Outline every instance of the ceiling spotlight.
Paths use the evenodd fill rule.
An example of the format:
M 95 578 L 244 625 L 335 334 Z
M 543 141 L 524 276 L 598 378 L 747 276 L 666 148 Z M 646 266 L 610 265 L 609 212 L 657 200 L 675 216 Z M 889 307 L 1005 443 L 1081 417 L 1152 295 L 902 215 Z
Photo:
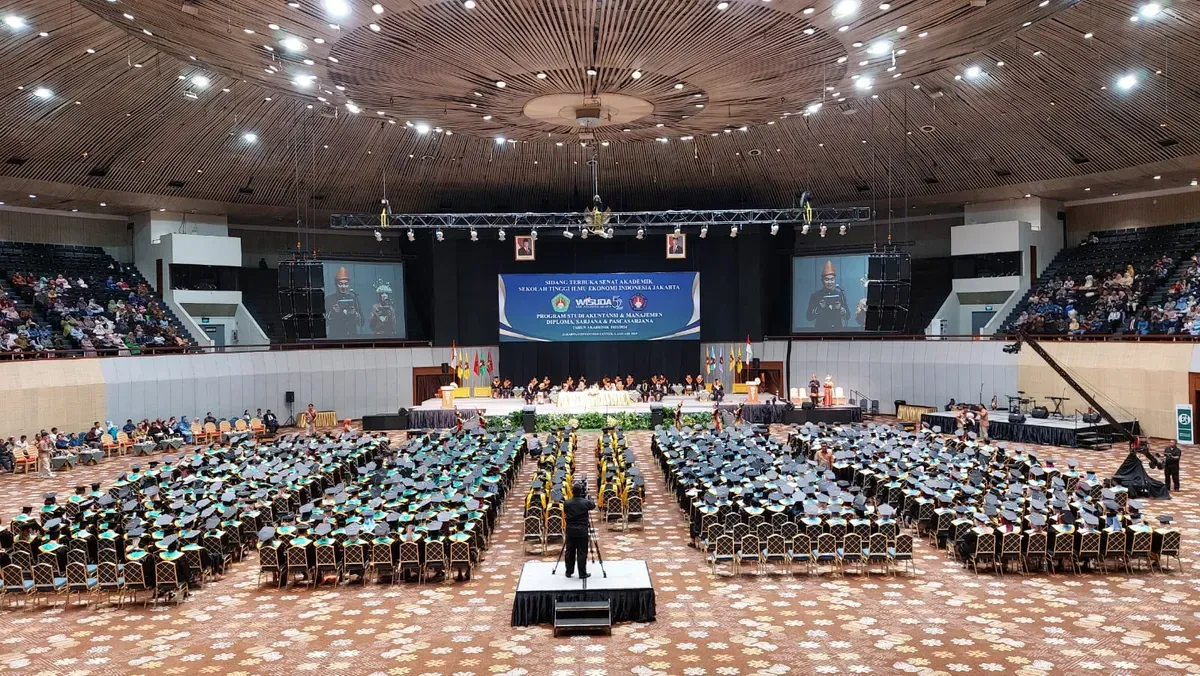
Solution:
M 890 5 L 889 3 L 882 3 L 878 6 L 880 10 L 885 11 L 889 10 L 891 6 Z
M 481 118 L 486 121 L 490 121 L 492 118 L 492 116 L 490 115 L 485 115 Z
M 822 104 L 819 102 L 808 105 L 805 109 L 806 114 L 813 114 L 819 111 Z
M 844 224 L 842 224 L 839 229 L 839 235 L 844 237 L 847 233 L 847 226 Z
M 540 72 L 535 75 L 539 79 L 545 79 L 547 78 L 547 74 L 543 72 Z
M 704 239 L 707 237 L 708 229 L 708 225 L 703 225 L 700 230 L 699 235 L 700 239 Z
M 373 22 L 369 24 L 369 28 L 374 32 L 380 32 L 381 28 L 377 23 Z
M 856 80 L 855 85 L 857 89 L 863 90 L 870 89 L 872 84 L 871 78 L 867 77 L 861 77 Z
M 827 230 L 827 226 L 823 224 L 822 224 L 819 229 L 819 236 L 823 238 L 826 236 Z
M 420 122 L 422 123 L 416 123 L 415 127 L 415 131 L 419 134 L 427 134 L 430 130 L 430 126 L 426 123 Z
M 191 77 L 191 82 L 196 86 L 200 88 L 207 88 L 210 84 L 210 79 L 206 76 L 202 74 L 198 74 Z
M 868 53 L 874 56 L 883 56 L 891 51 L 893 44 L 890 40 L 879 40 L 868 47 Z
M 839 0 L 833 7 L 832 12 L 832 16 L 838 18 L 856 13 L 860 7 L 860 0 Z
M 899 33 L 903 33 L 907 31 L 908 30 L 908 26 L 906 25 L 902 25 L 897 27 L 896 31 Z
M 407 238 L 409 242 L 415 241 L 415 234 L 413 230 L 412 229 L 408 229 L 407 234 Z
M 1145 18 L 1151 18 L 1159 14 L 1162 8 L 1160 4 L 1152 2 L 1143 5 L 1139 7 L 1138 12 L 1139 15 Z
M 475 0 L 465 0 L 463 7 L 468 10 L 473 9 L 477 6 Z
M 814 13 L 815 11 L 816 10 L 812 7 L 807 7 L 801 12 L 805 15 L 810 15 Z
M 246 143 L 253 144 L 257 142 L 258 138 L 256 134 L 252 132 L 247 132 L 242 135 L 242 138 Z
M 965 74 L 968 78 L 974 78 L 979 77 L 982 73 L 981 68 L 977 66 L 971 66 L 966 69 Z
M 383 237 L 380 231 L 376 229 L 373 234 L 374 234 L 374 237 L 377 242 L 382 242 Z
M 568 239 L 573 239 L 574 237 L 574 233 L 569 229 L 565 228 L 563 232 L 563 236 Z
M 53 92 L 49 89 L 44 87 L 39 87 L 34 90 L 33 94 L 37 97 L 44 100 L 52 98 L 54 96 Z
M 920 38 L 924 38 L 928 36 L 928 32 L 926 31 L 918 34 L 919 39 Z
M 530 236 L 535 242 L 538 238 L 538 234 L 536 228 L 532 229 L 531 228 Z
M 293 83 L 300 87 L 309 87 L 314 81 L 316 76 L 304 74 L 300 74 L 293 79 Z
M 506 82 L 502 81 L 496 81 L 494 85 L 498 88 L 502 88 L 506 87 Z
M 1117 81 L 1117 86 L 1124 90 L 1128 90 L 1136 86 L 1138 79 L 1135 74 L 1128 74 L 1121 77 Z
M 815 33 L 815 29 L 811 28 L 805 28 L 802 32 L 807 35 L 812 35 Z
M 727 10 L 729 6 L 729 2 L 723 0 L 717 4 L 716 7 L 718 11 L 723 11 Z
M 501 242 L 505 241 L 506 237 L 506 233 L 504 229 L 500 228 L 498 231 L 498 238 Z
M 802 225 L 801 230 L 801 235 L 805 235 L 809 234 L 810 226 L 810 225 L 806 223 Z
M 676 225 L 674 228 L 674 234 L 681 234 L 682 230 L 680 225 Z
M 773 222 L 770 227 L 770 234 L 773 236 L 777 235 L 779 230 L 779 226 L 777 222 Z
M 506 140 L 504 136 L 496 136 L 495 138 L 495 142 L 497 145 L 501 145 L 505 143 Z
M 641 240 L 644 238 L 645 231 L 643 227 L 639 227 L 636 232 L 636 239 Z
M 593 68 L 589 68 L 585 71 L 588 76 L 595 76 L 597 75 L 597 71 Z
M 377 14 L 382 14 L 384 11 L 383 5 L 377 3 L 372 5 L 372 11 Z
M 581 228 L 581 239 L 587 240 L 588 236 L 589 236 L 589 232 L 587 228 L 583 228 L 582 230 Z
M 1045 7 L 1049 4 L 1049 0 L 1043 0 L 1039 3 L 1038 7 Z
M 636 80 L 641 78 L 642 74 L 640 70 L 636 70 L 631 73 L 631 78 Z
M 739 229 L 737 225 L 733 225 L 732 227 L 731 225 L 730 236 L 732 238 L 736 238 L 738 235 L 738 231 Z
M 1152 177 L 1155 180 L 1159 180 L 1161 179 L 1161 175 L 1156 175 Z
M 21 17 L 13 15 L 6 15 L 3 22 L 10 28 L 15 29 L 23 29 L 26 25 L 25 20 Z
M 343 17 L 348 16 L 351 12 L 350 3 L 346 0 L 322 0 L 322 5 L 328 14 L 334 17 Z
M 470 241 L 474 242 L 478 242 L 478 231 L 474 228 L 470 228 Z
M 347 102 L 346 107 L 349 112 L 354 114 L 358 114 L 361 110 L 358 106 L 351 102 Z
M 1093 33 L 1089 32 L 1084 34 L 1084 39 L 1090 39 L 1095 36 L 1094 35 Z
M 684 88 L 684 84 L 682 83 L 676 83 L 673 85 L 674 89 L 680 90 Z
M 436 241 L 440 242 L 444 241 L 444 235 L 442 230 L 438 229 L 435 233 Z
M 303 52 L 306 48 L 304 41 L 297 37 L 293 36 L 289 36 L 280 40 L 280 45 L 290 52 Z

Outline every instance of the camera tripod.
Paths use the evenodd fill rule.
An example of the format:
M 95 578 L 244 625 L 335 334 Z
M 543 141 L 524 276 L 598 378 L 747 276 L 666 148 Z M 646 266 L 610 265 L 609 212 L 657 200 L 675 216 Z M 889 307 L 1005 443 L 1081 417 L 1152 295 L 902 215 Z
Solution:
M 598 563 L 602 572 L 602 577 L 607 578 L 607 574 L 605 569 L 602 554 L 598 542 L 597 533 L 593 526 L 590 512 L 588 512 L 588 524 L 589 542 L 588 547 L 589 561 L 594 564 Z M 555 575 L 559 564 L 562 560 L 564 554 L 567 537 L 564 534 L 564 539 L 551 574 Z

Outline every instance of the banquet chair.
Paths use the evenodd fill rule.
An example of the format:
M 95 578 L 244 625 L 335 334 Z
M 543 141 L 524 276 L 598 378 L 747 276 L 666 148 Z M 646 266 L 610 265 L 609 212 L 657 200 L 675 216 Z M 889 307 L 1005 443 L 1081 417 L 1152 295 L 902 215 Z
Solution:
M 898 522 L 889 519 L 889 520 L 880 522 L 878 525 L 879 532 L 885 535 L 887 541 L 890 545 L 894 543 L 899 532 L 899 527 Z
M 780 527 L 778 531 L 790 548 L 792 542 L 799 533 L 799 527 L 794 521 L 785 521 Z
M 119 431 L 116 438 L 116 442 L 118 446 L 118 451 L 120 455 L 125 455 L 133 452 L 134 443 L 124 431 Z
M 3 599 L 8 607 L 12 607 L 19 599 L 23 604 L 33 592 L 33 580 L 25 578 L 25 571 L 20 567 L 14 564 L 9 564 L 0 571 L 0 577 L 3 581 Z
M 743 522 L 740 514 L 735 512 L 730 512 L 725 515 L 724 521 L 724 525 L 727 530 L 731 529 L 736 525 Z
M 22 549 L 14 549 L 10 554 L 11 563 L 16 566 L 25 573 L 31 574 L 33 563 L 32 555 L 29 551 Z
M 1023 571 L 1028 574 L 1032 564 L 1036 564 L 1036 570 L 1042 570 L 1047 556 L 1048 536 L 1046 532 L 1033 532 L 1028 535 L 1026 546 L 1026 550 L 1023 559 Z
M 793 523 L 786 512 L 778 512 L 773 514 L 772 514 L 770 522 L 775 532 L 781 533 L 784 526 L 789 523 Z
M 746 523 L 748 524 L 752 532 L 757 533 L 759 525 L 763 524 L 766 520 L 762 514 L 753 514 L 755 515 L 750 515 Z
M 764 522 L 759 524 L 754 534 L 758 536 L 760 543 L 766 543 L 768 537 L 775 532 L 771 524 L 766 522 Z
M 1098 560 L 1100 556 L 1100 549 L 1101 533 L 1098 531 L 1091 530 L 1080 533 L 1080 547 L 1074 563 L 1077 572 L 1087 565 L 1088 561 Z
M 39 564 L 44 564 L 50 566 L 57 576 L 58 575 L 63 572 L 59 568 L 59 560 L 56 553 L 43 552 L 39 554 L 37 559 Z
M 188 592 L 187 584 L 178 579 L 178 568 L 175 563 L 170 561 L 159 561 L 155 568 L 155 587 L 153 599 L 156 606 L 160 597 L 165 594 L 174 599 L 177 606 L 181 599 L 185 598 Z
M 1000 540 L 1000 549 L 997 559 L 998 570 L 1002 574 L 1006 571 L 1007 565 L 1011 562 L 1015 562 L 1019 568 L 1023 569 L 1023 561 L 1021 549 L 1022 539 L 1022 534 L 1015 531 L 1002 533 Z
M 342 580 L 342 567 L 337 560 L 335 546 L 330 544 L 316 546 L 315 551 L 316 566 L 315 571 L 315 582 L 319 584 L 330 578 L 335 586 Z
M 615 530 L 619 531 L 624 530 L 625 525 L 624 518 L 624 508 L 620 498 L 615 491 L 606 491 L 604 508 L 605 512 L 605 519 L 608 525 L 608 530 Z
M 14 474 L 19 470 L 23 473 L 28 473 L 31 468 L 36 469 L 38 460 L 36 452 L 31 452 L 27 449 L 23 451 L 19 450 L 14 453 Z
M 107 593 L 110 604 L 116 596 L 118 608 L 122 599 L 122 579 L 119 571 L 115 563 L 100 563 L 97 569 L 98 589 L 98 593 L 102 594 Z
M 1179 550 L 1181 543 L 1181 534 L 1176 530 L 1159 531 L 1162 538 L 1161 547 L 1156 560 L 1160 572 L 1166 572 L 1169 570 L 1163 566 L 1164 559 L 1175 558 L 1180 570 L 1183 569 L 1181 561 L 1179 557 Z
M 365 551 L 365 545 L 360 542 L 349 544 L 345 544 L 343 551 L 343 571 L 348 582 L 350 582 L 352 577 L 357 577 L 358 581 L 365 584 L 367 576 L 367 567 Z
M 149 591 L 145 578 L 144 569 L 142 563 L 132 563 L 124 568 L 120 579 L 121 587 L 121 595 L 119 598 L 118 605 L 122 605 L 127 597 L 135 603 L 140 593 Z M 143 607 L 149 599 L 149 594 L 147 598 L 143 600 Z
M 709 527 L 707 537 L 700 542 L 703 547 L 703 551 L 708 552 L 714 551 L 716 540 L 726 533 L 724 527 L 719 524 L 714 524 Z
M 249 424 L 249 428 L 253 436 L 257 438 L 264 437 L 266 432 L 265 426 L 259 418 L 256 417 L 251 419 Z
M 796 533 L 788 542 L 788 552 L 793 574 L 794 574 L 794 564 L 800 562 L 804 564 L 806 569 L 806 574 L 811 574 L 813 560 L 812 543 L 808 536 L 805 534 Z
M 58 575 L 56 570 L 48 563 L 39 563 L 33 566 L 33 591 L 35 595 L 35 607 L 38 601 L 46 601 L 53 597 L 60 596 L 67 592 L 67 579 Z
M 930 531 L 931 541 L 931 546 L 940 547 L 940 543 L 949 538 L 952 527 L 954 512 L 944 511 L 936 514 L 936 527 Z
M 75 542 L 82 543 L 80 540 L 74 540 L 67 557 L 68 564 L 77 563 L 84 565 L 86 570 L 89 575 L 94 573 L 96 569 L 96 565 L 88 563 L 88 555 L 86 549 L 86 544 L 84 544 L 84 549 L 75 548 Z
M 86 564 L 77 563 L 68 563 L 67 570 L 67 601 L 68 605 L 72 594 L 76 595 L 78 601 L 82 601 L 85 594 L 93 596 L 99 589 L 99 582 L 97 577 L 92 577 Z
M 279 549 L 271 546 L 264 546 L 259 549 L 259 564 L 258 583 L 260 586 L 263 575 L 269 575 L 272 581 L 279 585 L 282 581 L 282 567 L 279 557 Z
M 223 574 L 233 562 L 233 554 L 231 550 L 225 546 L 220 537 L 210 536 L 204 537 L 204 547 L 208 554 L 214 571 Z
M 737 550 L 736 564 L 738 573 L 740 574 L 742 563 L 751 562 L 755 563 L 756 569 L 755 574 L 762 573 L 763 555 L 759 539 L 757 535 L 748 534 L 743 536 Z
M 419 582 L 423 582 L 424 569 L 422 568 L 420 558 L 420 546 L 418 541 L 404 541 L 400 543 L 399 551 L 398 572 L 401 574 L 394 576 L 403 579 L 405 571 L 412 571 Z M 426 539 L 426 544 L 427 558 L 430 547 L 437 541 Z
M 385 576 L 389 577 L 390 581 L 394 584 L 398 577 L 395 568 L 391 545 L 390 543 L 373 543 L 371 546 L 371 555 L 368 572 L 368 576 L 373 575 L 378 583 Z
M 954 526 L 954 530 L 953 541 L 947 549 L 947 555 L 952 559 L 957 560 L 959 555 L 958 550 L 957 543 L 963 539 L 971 527 L 971 521 L 963 519 L 958 521 Z
M 445 540 L 437 539 L 431 539 L 426 542 L 425 561 L 421 569 L 420 577 L 422 582 L 429 580 L 431 571 L 435 575 L 440 572 L 444 574 L 448 568 L 447 553 L 445 547 Z M 402 543 L 402 557 L 403 555 L 403 544 L 409 543 Z
M 470 551 L 470 543 L 463 541 L 453 541 L 450 543 L 449 566 L 452 571 L 463 574 L 463 578 L 470 580 L 473 567 Z
M 893 545 L 889 549 L 889 567 L 895 576 L 896 562 L 904 562 L 907 571 L 910 569 L 914 576 L 917 572 L 913 555 L 913 542 L 912 535 L 908 533 L 899 533 L 896 538 Z
M 841 519 L 831 519 L 829 522 L 829 533 L 833 536 L 836 546 L 840 547 L 847 533 L 847 524 Z
M 866 571 L 868 578 L 870 574 L 870 567 L 872 564 L 879 565 L 881 574 L 886 574 L 888 569 L 889 557 L 887 539 L 885 535 L 880 532 L 869 534 L 867 541 L 866 556 Z
M 545 526 L 544 543 L 553 543 L 562 542 L 565 536 L 563 511 L 552 506 L 546 519 Z
M 223 441 L 227 435 L 231 435 L 233 430 L 228 420 L 221 420 L 218 425 L 217 432 L 214 441 Z
M 210 442 L 220 440 L 220 433 L 217 427 L 214 423 L 209 422 L 204 424 L 203 431 L 203 435 L 205 442 Z
M 207 438 L 200 423 L 191 423 L 190 429 L 193 440 L 196 444 L 201 444 Z
M 1048 558 L 1052 566 L 1056 562 L 1061 561 L 1070 566 L 1071 570 L 1076 570 L 1073 535 L 1065 534 L 1061 534 L 1056 537 L 1052 550 L 1049 553 Z
M 305 586 L 312 586 L 314 581 L 312 571 L 309 567 L 306 548 L 302 547 L 290 547 L 286 552 L 285 557 L 287 565 L 287 575 L 291 577 L 293 586 L 299 583 L 298 574 L 303 576 Z
M 632 494 L 627 498 L 626 505 L 626 529 L 631 529 L 635 527 L 639 529 L 644 529 L 643 498 L 637 494 Z
M 110 434 L 106 433 L 101 436 L 101 449 L 104 453 L 106 457 L 110 457 L 119 455 L 121 450 L 120 446 L 116 442 Z
M 837 552 L 842 565 L 843 573 L 846 563 L 852 564 L 858 567 L 861 573 L 865 559 L 861 537 L 856 533 L 852 532 L 846 534 Z
M 212 570 L 211 565 L 206 568 L 203 564 L 203 558 L 201 555 L 201 549 L 187 548 L 183 553 L 183 561 L 187 566 L 193 579 L 184 580 L 182 581 L 190 585 L 194 579 L 198 588 L 203 586 L 204 578 L 212 575 Z
M 975 550 L 968 558 L 968 562 L 978 575 L 980 562 L 986 565 L 995 565 L 995 549 L 996 539 L 994 531 L 977 535 Z
M 737 561 L 735 555 L 735 549 L 734 540 L 731 535 L 723 535 L 715 539 L 715 545 L 710 557 L 711 566 L 710 571 L 713 575 L 717 573 L 717 567 L 721 564 L 729 564 L 731 574 L 737 574 Z
M 526 554 L 533 553 L 544 553 L 546 544 L 546 540 L 543 521 L 540 516 L 534 515 L 524 517 L 524 529 L 523 540 L 524 550 Z M 531 553 L 531 547 L 535 547 L 537 551 Z
M 1145 561 L 1148 565 L 1152 565 L 1151 557 L 1151 553 L 1153 533 L 1149 531 L 1134 531 L 1132 540 L 1128 553 L 1131 565 L 1133 561 Z
M 790 556 L 787 548 L 787 544 L 782 535 L 776 533 L 772 533 L 766 538 L 765 543 L 763 562 L 764 568 L 766 564 L 773 564 L 777 569 L 781 564 L 790 566 Z
M 917 518 L 917 531 L 919 535 L 926 535 L 932 530 L 931 526 L 934 524 L 935 510 L 934 502 L 924 502 L 919 504 Z
M 736 523 L 732 529 L 732 536 L 734 541 L 735 547 L 740 548 L 742 539 L 746 536 L 750 534 L 751 530 L 749 525 L 744 523 Z M 727 531 L 729 530 L 727 526 Z
M 822 533 L 816 537 L 816 546 L 813 565 L 828 564 L 831 572 L 840 572 L 840 561 L 838 555 L 836 540 L 835 536 L 831 533 Z

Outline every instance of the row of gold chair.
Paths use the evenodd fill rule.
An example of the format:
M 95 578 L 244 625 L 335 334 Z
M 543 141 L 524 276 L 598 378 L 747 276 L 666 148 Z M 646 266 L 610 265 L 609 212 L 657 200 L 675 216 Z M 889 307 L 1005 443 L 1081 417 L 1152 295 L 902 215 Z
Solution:
M 789 540 L 779 533 L 772 533 L 761 541 L 757 535 L 745 534 L 737 545 L 732 534 L 722 534 L 712 539 L 711 548 L 707 553 L 711 571 L 714 575 L 722 565 L 728 566 L 733 575 L 741 574 L 743 566 L 750 566 L 755 574 L 765 573 L 769 565 L 778 569 L 786 567 L 788 573 L 794 574 L 796 564 L 803 564 L 806 574 L 811 574 L 825 564 L 831 572 L 842 574 L 847 566 L 855 566 L 869 577 L 871 565 L 878 566 L 883 573 L 893 572 L 901 564 L 914 575 L 916 571 L 913 555 L 913 542 L 911 534 L 901 533 L 890 543 L 884 533 L 873 533 L 865 542 L 857 533 L 849 532 L 839 544 L 832 533 L 822 533 L 813 540 L 807 534 L 799 533 Z
M 417 541 L 400 542 L 398 559 L 394 558 L 391 543 L 348 543 L 342 546 L 343 556 L 339 558 L 333 545 L 315 546 L 315 565 L 310 566 L 307 549 L 299 547 L 287 548 L 281 561 L 279 549 L 268 547 L 260 549 L 260 564 L 258 581 L 261 585 L 264 575 L 279 585 L 286 577 L 291 577 L 293 586 L 302 582 L 306 586 L 356 581 L 364 584 L 369 581 L 397 583 L 404 573 L 412 572 L 421 583 L 438 572 L 457 571 L 470 577 L 474 564 L 470 543 L 466 541 L 448 541 L 438 539 L 425 541 L 424 559 Z

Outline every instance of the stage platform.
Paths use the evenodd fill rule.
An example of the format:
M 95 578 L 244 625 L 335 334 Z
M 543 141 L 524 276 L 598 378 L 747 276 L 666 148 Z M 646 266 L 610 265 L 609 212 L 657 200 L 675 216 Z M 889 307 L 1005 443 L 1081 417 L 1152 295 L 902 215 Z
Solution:
M 1057 419 L 1059 418 L 1037 419 L 1027 416 L 1024 424 L 1011 423 L 1007 421 L 1008 410 L 990 411 L 989 436 L 992 440 L 1009 441 L 1071 447 L 1079 447 L 1080 435 L 1091 436 L 1097 433 L 1107 434 L 1117 431 L 1113 426 L 1105 422 L 1094 424 L 1086 423 L 1077 418 Z M 953 433 L 956 427 L 955 413 L 949 412 L 936 412 L 922 415 L 921 422 L 931 427 L 940 426 L 945 433 Z M 1121 426 L 1135 433 L 1139 433 L 1137 421 L 1121 421 Z
M 553 623 L 555 601 L 611 601 L 613 622 L 649 622 L 655 619 L 655 595 L 652 582 L 646 562 L 642 560 L 605 561 L 604 570 L 608 573 L 605 578 L 598 563 L 588 562 L 589 579 L 581 580 L 577 577 L 566 578 L 564 563 L 559 563 L 557 573 L 551 576 L 555 563 L 545 561 L 530 561 L 524 565 L 517 587 L 512 610 L 512 626 Z

